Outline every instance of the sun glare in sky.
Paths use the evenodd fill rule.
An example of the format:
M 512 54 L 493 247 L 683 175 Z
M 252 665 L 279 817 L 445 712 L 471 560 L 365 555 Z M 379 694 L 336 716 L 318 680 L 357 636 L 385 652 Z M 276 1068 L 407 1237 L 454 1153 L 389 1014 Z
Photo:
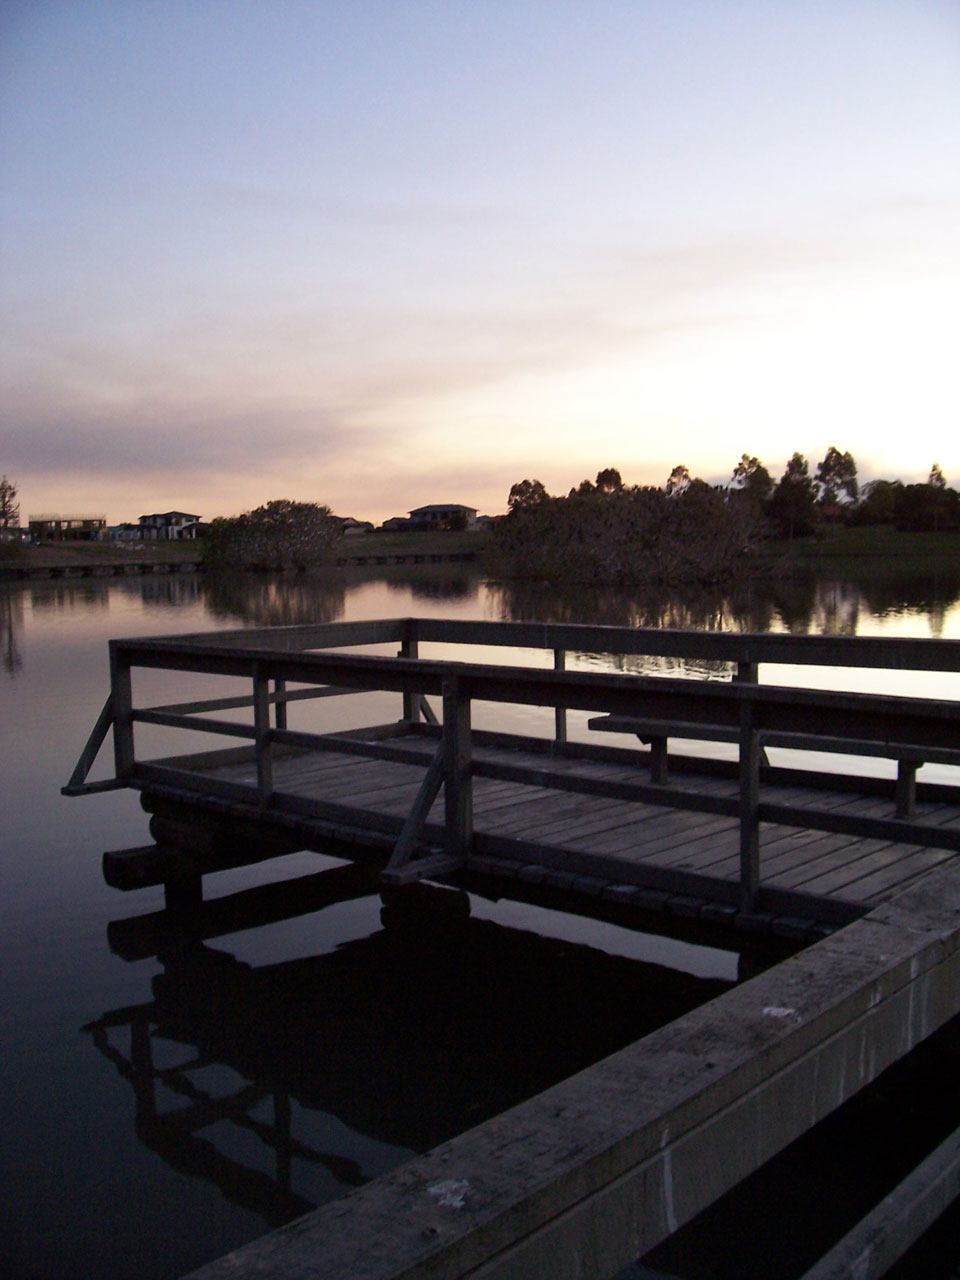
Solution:
M 112 523 L 168 508 L 225 516 L 280 496 L 330 504 L 337 512 L 378 521 L 431 500 L 502 511 L 512 482 L 534 476 L 558 493 L 612 465 L 631 483 L 662 483 L 676 463 L 713 482 L 726 481 L 743 451 L 759 456 L 776 478 L 795 449 L 815 464 L 832 444 L 855 455 L 862 478 L 924 479 L 936 460 L 952 485 L 960 484 L 960 8 L 951 0 L 688 0 L 684 1 L 463 0 L 298 0 L 79 4 L 12 0 L 0 12 L 0 248 L 4 254 L 1 469 L 19 484 L 22 510 L 104 510 Z

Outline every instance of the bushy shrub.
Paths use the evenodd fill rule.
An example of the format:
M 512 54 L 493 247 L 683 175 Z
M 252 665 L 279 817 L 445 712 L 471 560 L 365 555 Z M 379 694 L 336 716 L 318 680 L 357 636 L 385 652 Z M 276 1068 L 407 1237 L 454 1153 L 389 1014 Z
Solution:
M 273 500 L 265 505 L 235 517 L 214 519 L 205 538 L 204 563 L 212 568 L 275 571 L 293 569 L 301 571 L 330 562 L 340 529 L 327 506 L 285 500 Z
M 586 481 L 564 498 L 550 496 L 539 481 L 522 481 L 511 490 L 508 515 L 497 525 L 493 551 L 501 572 L 511 575 L 618 585 L 647 582 L 714 582 L 729 575 L 744 558 L 756 535 L 757 522 L 746 503 L 730 501 L 726 491 L 714 489 L 701 480 L 688 480 L 668 493 L 657 487 L 594 486 Z

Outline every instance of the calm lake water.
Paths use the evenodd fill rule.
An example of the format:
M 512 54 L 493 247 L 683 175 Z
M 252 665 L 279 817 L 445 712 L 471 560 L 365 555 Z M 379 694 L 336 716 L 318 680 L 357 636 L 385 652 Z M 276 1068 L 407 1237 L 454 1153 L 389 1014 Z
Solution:
M 390 578 L 258 581 L 219 587 L 194 576 L 48 583 L 1 589 L 0 913 L 4 1196 L 0 1200 L 0 1272 L 15 1277 L 151 1277 L 168 1280 L 361 1183 L 629 1041 L 660 1021 L 715 994 L 736 977 L 738 956 L 506 903 L 493 904 L 450 894 L 450 926 L 429 937 L 383 928 L 377 895 L 345 871 L 340 901 L 302 915 L 147 959 L 123 959 L 131 919 L 161 911 L 160 889 L 126 896 L 103 885 L 100 853 L 150 843 L 137 795 L 121 792 L 70 800 L 59 796 L 108 691 L 107 639 L 309 621 L 423 615 L 491 620 L 529 618 L 685 627 L 958 637 L 960 617 L 955 581 L 787 584 L 726 599 L 639 597 L 578 591 L 571 597 L 490 583 L 473 573 L 436 570 Z M 207 896 L 258 892 L 284 877 L 297 882 L 296 894 L 319 891 L 316 874 L 336 862 L 305 853 L 211 879 Z M 907 677 L 892 690 L 889 677 L 857 672 L 817 677 L 854 688 L 960 697 L 956 677 Z M 639 993 L 653 971 L 663 1000 L 626 999 L 600 1012 L 591 996 L 599 981 Z M 800 679 L 798 672 L 781 671 L 779 683 Z

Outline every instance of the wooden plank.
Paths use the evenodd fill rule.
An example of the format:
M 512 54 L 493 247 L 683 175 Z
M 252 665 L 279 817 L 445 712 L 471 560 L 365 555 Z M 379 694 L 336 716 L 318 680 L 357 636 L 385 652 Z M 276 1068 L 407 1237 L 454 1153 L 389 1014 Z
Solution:
M 828 893 L 843 893 L 846 897 L 854 893 L 858 898 L 863 891 L 870 893 L 875 883 L 894 885 L 919 866 L 933 866 L 950 859 L 953 855 L 943 850 L 890 846 L 849 866 L 825 873 L 803 885 L 812 892 L 818 892 L 821 887 Z
M 770 879 L 783 887 L 804 888 L 809 884 L 833 876 L 840 877 L 839 882 L 857 877 L 856 866 L 864 860 L 873 858 L 887 851 L 891 851 L 894 858 L 901 857 L 913 847 L 896 845 L 880 840 L 858 840 L 840 848 L 821 849 L 816 856 L 798 860 L 791 866 L 780 868 Z

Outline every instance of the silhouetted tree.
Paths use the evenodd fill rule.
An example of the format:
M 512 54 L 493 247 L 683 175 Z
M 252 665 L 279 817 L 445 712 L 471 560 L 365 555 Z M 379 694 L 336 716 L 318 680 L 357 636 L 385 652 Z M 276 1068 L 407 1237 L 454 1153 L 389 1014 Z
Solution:
M 823 459 L 818 465 L 815 483 L 819 501 L 823 506 L 831 506 L 837 503 L 841 494 L 845 495 L 848 501 L 855 502 L 859 494 L 856 463 L 849 451 L 841 454 L 835 446 L 831 446 Z
M 810 478 L 808 463 L 802 454 L 796 451 L 786 465 L 784 473 L 773 492 L 769 506 L 770 517 L 776 531 L 782 536 L 789 538 L 808 535 L 816 530 L 817 524 L 814 481 Z
M 511 486 L 508 497 L 508 510 L 512 511 L 518 508 L 534 507 L 548 500 L 549 496 L 543 484 L 538 480 L 525 479 Z
M 939 463 L 934 462 L 928 480 L 928 484 L 934 488 L 942 490 L 946 488 L 946 481 Z
M 893 524 L 896 518 L 896 511 L 903 485 L 900 481 L 876 480 L 864 486 L 859 503 L 852 515 L 852 522 L 859 525 Z
M 744 453 L 732 473 L 733 492 L 745 495 L 757 509 L 762 507 L 769 499 L 774 486 L 773 481 L 767 469 L 756 456 L 750 456 Z
M 624 489 L 620 471 L 612 467 L 601 470 L 596 476 L 596 489 L 603 493 L 619 493 Z
M 895 511 L 895 523 L 899 530 L 925 532 L 950 530 L 960 527 L 960 495 L 955 490 L 932 483 L 899 486 Z
M 16 487 L 5 474 L 0 479 L 0 529 L 7 530 L 19 527 L 20 517 L 20 509 L 19 504 L 16 500 L 18 491 Z
M 690 484 L 692 479 L 688 468 L 682 464 L 678 464 L 671 472 L 666 483 L 665 490 L 667 496 L 671 497 L 683 492 Z

